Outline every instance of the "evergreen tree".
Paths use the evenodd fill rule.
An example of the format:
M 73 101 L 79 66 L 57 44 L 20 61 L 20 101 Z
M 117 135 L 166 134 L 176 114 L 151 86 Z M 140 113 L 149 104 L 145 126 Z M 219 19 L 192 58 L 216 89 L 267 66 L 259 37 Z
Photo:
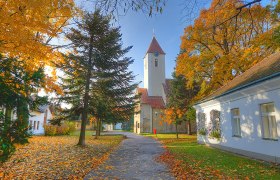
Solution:
M 38 98 L 35 99 L 31 98 L 31 94 L 37 91 L 44 83 L 44 73 L 43 68 L 39 68 L 31 73 L 32 72 L 26 72 L 23 62 L 16 59 L 6 58 L 1 56 L 0 59 L 0 106 L 5 107 L 5 116 L 2 111 L 3 116 L 1 120 L 0 127 L 0 133 L 1 137 L 0 142 L 0 149 L 3 155 L 1 160 L 6 160 L 15 149 L 14 147 L 14 143 L 27 143 L 30 135 L 28 131 L 29 109 L 37 108 L 38 104 L 43 103 L 42 99 L 46 102 L 46 98 Z M 13 117 L 17 117 L 14 121 Z
M 56 65 L 66 74 L 62 77 L 64 94 L 60 99 L 66 103 L 71 104 L 71 108 L 64 111 L 64 117 L 82 114 L 82 118 L 81 131 L 78 145 L 85 145 L 85 129 L 89 114 L 97 119 L 97 134 L 99 136 L 102 122 L 114 122 L 124 120 L 127 114 L 133 113 L 135 98 L 133 92 L 137 85 L 132 83 L 134 77 L 130 71 L 128 71 L 128 66 L 133 62 L 130 58 L 122 57 L 128 52 L 131 47 L 122 49 L 121 39 L 121 35 L 118 28 L 110 27 L 110 18 L 106 16 L 102 16 L 98 10 L 92 14 L 86 13 L 77 28 L 72 28 L 70 33 L 66 36 L 73 44 L 72 48 L 73 52 L 66 56 L 65 63 Z
M 172 109 L 172 113 L 171 113 L 174 118 L 174 122 L 176 127 L 176 133 L 178 138 L 177 125 L 179 124 L 183 121 L 187 121 L 188 127 L 188 134 L 192 133 L 191 132 L 191 121 L 195 120 L 194 115 L 195 117 L 195 111 L 192 107 L 192 101 L 193 97 L 197 94 L 199 90 L 199 86 L 195 86 L 192 88 L 188 88 L 186 87 L 187 81 L 184 76 L 181 75 L 177 76 L 174 72 L 173 77 L 174 78 L 171 82 L 171 92 L 169 96 L 168 97 L 168 102 L 167 107 L 168 109 Z

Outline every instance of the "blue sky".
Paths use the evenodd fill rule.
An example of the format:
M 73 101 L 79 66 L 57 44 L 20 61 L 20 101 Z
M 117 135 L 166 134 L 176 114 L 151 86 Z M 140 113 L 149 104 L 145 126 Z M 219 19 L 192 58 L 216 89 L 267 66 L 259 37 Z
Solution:
M 175 60 L 179 51 L 181 41 L 179 36 L 183 35 L 184 28 L 189 24 L 184 21 L 183 22 L 182 3 L 183 0 L 178 0 L 176 1 L 168 1 L 166 5 L 163 10 L 163 14 L 158 14 L 150 18 L 147 14 L 136 12 L 131 11 L 125 16 L 121 16 L 118 23 L 121 27 L 122 34 L 124 46 L 132 45 L 133 47 L 128 56 L 132 57 L 135 60 L 133 65 L 130 67 L 136 76 L 137 75 L 136 81 L 143 81 L 144 75 L 143 59 L 151 41 L 153 36 L 153 28 L 155 33 L 156 38 L 166 54 L 165 61 L 166 59 L 166 77 L 170 79 L 175 66 Z M 144 86 L 141 83 L 140 86 Z
M 128 55 L 132 57 L 135 60 L 133 66 L 132 64 L 131 69 L 137 76 L 137 81 L 142 81 L 144 74 L 143 59 L 151 41 L 153 36 L 153 28 L 155 33 L 155 36 L 162 48 L 166 54 L 166 74 L 167 78 L 170 78 L 175 66 L 175 60 L 179 52 L 180 42 L 181 44 L 180 36 L 182 35 L 187 23 L 182 20 L 182 14 L 180 13 L 181 9 L 179 1 L 169 1 L 163 11 L 163 13 L 152 17 L 150 17 L 146 14 L 134 12 L 131 12 L 125 16 L 119 17 L 119 24 L 121 27 L 121 31 L 123 35 L 123 40 L 124 46 L 132 45 L 133 47 Z
M 146 13 L 130 11 L 124 16 L 120 16 L 118 20 L 114 25 L 121 27 L 122 39 L 124 47 L 133 46 L 132 50 L 126 55 L 134 59 L 134 64 L 130 66 L 130 68 L 136 76 L 136 82 L 143 81 L 144 75 L 143 59 L 151 41 L 153 36 L 153 29 L 154 29 L 156 37 L 159 43 L 166 54 L 165 61 L 166 59 L 166 78 L 171 78 L 172 73 L 174 70 L 175 65 L 175 61 L 180 49 L 180 45 L 181 41 L 180 38 L 183 34 L 184 28 L 192 23 L 192 21 L 186 19 L 186 15 L 189 9 L 182 9 L 188 1 L 186 0 L 168 0 L 166 5 L 163 9 L 163 13 L 152 16 L 154 17 L 150 17 Z M 207 7 L 212 0 L 199 0 L 200 6 L 203 7 Z M 91 11 L 94 9 L 90 9 L 93 5 L 86 4 L 84 0 L 77 0 L 78 2 L 82 2 L 84 8 Z M 270 0 L 262 0 L 262 4 L 266 4 L 272 1 Z M 200 10 L 196 9 L 196 13 L 198 14 Z M 143 82 L 139 85 L 143 87 Z

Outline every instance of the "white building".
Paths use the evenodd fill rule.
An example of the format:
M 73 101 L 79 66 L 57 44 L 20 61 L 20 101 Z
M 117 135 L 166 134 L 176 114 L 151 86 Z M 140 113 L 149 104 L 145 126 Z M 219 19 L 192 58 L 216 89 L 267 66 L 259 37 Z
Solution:
M 38 110 L 30 112 L 29 121 L 30 132 L 34 135 L 40 135 L 44 134 L 44 124 L 50 123 L 49 122 L 49 120 L 52 119 L 52 114 L 49 107 L 51 107 L 48 105 L 42 105 L 44 106 L 39 106 Z
M 226 150 L 258 159 L 280 163 L 280 143 L 279 139 L 280 133 L 280 53 L 275 53 L 254 66 L 225 85 L 208 97 L 198 103 L 194 106 L 196 110 L 197 114 L 198 142 L 203 143 Z M 221 138 L 214 138 L 210 136 L 212 131 L 220 132 Z M 205 133 L 207 135 L 201 135 Z
M 165 52 L 163 51 L 155 37 L 154 36 L 144 58 L 144 88 L 138 88 L 136 93 L 141 95 L 140 103 L 136 110 L 136 113 L 134 117 L 134 133 L 152 133 L 155 128 L 159 133 L 166 132 L 175 132 L 175 125 L 164 122 L 161 117 L 163 109 L 164 109 L 168 98 L 169 88 L 170 84 L 170 80 L 165 78 Z M 186 132 L 186 123 L 184 122 L 180 125 L 178 125 L 178 132 Z

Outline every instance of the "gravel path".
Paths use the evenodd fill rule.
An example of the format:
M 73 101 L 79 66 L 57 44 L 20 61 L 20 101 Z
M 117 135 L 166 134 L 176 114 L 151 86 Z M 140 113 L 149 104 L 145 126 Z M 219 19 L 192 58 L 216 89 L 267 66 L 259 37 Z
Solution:
M 132 133 L 126 132 L 117 132 L 113 131 L 108 134 L 123 134 L 127 136 L 127 139 L 125 139 L 117 150 L 111 154 L 108 160 L 96 170 L 90 172 L 84 179 L 124 179 L 155 180 L 162 179 L 166 180 L 170 180 L 175 179 L 169 171 L 165 165 L 155 161 L 155 158 L 159 155 L 165 151 L 161 146 L 161 144 L 153 139 L 137 135 Z

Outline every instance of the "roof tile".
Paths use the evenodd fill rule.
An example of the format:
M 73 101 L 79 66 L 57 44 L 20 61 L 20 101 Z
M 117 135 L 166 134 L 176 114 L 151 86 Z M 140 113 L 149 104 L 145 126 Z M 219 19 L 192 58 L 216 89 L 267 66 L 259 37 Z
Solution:
M 145 104 L 149 104 L 152 108 L 158 108 L 163 109 L 165 106 L 164 102 L 161 96 L 148 96 L 148 93 L 146 88 L 138 88 L 137 91 L 139 93 L 141 93 L 141 103 Z
M 163 51 L 155 37 L 154 36 L 147 51 L 147 53 L 154 53 L 158 52 L 160 54 L 165 54 L 165 52 Z

